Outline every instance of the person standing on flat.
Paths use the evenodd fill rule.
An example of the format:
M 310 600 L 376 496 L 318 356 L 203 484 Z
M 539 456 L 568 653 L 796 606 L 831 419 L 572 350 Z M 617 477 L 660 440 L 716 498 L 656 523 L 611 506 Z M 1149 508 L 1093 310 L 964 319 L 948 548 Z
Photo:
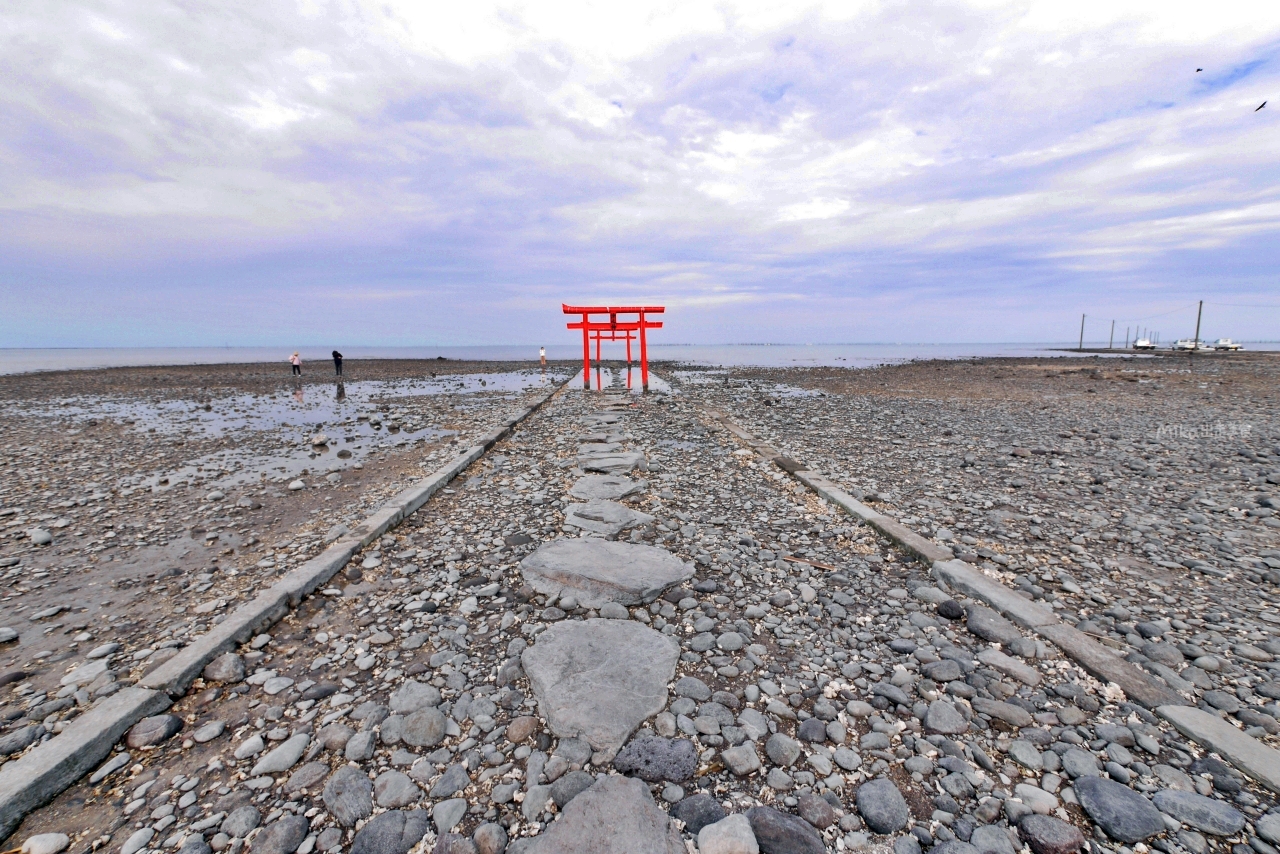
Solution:
M 545 347 L 540 347 L 540 359 L 541 367 L 544 374 L 545 372 L 546 364 L 547 364 Z
M 335 349 L 332 353 L 335 368 L 336 376 L 340 377 L 343 376 L 343 355 Z
M 298 352 L 295 351 L 290 358 L 290 362 L 292 366 L 292 374 L 295 376 L 301 376 L 301 360 Z

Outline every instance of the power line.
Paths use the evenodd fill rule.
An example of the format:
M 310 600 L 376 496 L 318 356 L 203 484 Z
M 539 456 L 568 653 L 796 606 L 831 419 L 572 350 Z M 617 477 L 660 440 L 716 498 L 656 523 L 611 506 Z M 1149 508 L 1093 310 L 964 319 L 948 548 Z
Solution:
M 1265 308 L 1280 308 L 1280 304 L 1235 304 L 1225 303 L 1207 302 L 1205 303 L 1212 306 L 1229 307 Z

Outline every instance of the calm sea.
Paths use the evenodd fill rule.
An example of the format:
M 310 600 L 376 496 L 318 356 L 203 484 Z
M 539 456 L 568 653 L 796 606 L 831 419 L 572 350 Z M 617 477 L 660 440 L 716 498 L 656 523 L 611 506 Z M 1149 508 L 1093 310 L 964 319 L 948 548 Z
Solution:
M 1051 350 L 1071 347 L 1072 343 L 1002 343 L 946 344 L 876 343 L 869 344 L 759 345 L 652 345 L 649 349 L 651 361 L 672 360 L 709 366 L 842 366 L 865 367 L 917 359 L 955 359 L 997 356 L 1072 355 Z M 113 367 L 278 362 L 284 367 L 293 350 L 267 347 L 185 348 L 132 348 L 0 349 L 0 374 L 56 370 Z M 347 359 L 432 359 L 442 356 L 449 359 L 536 362 L 538 346 L 489 346 L 423 347 L 343 347 Z M 572 345 L 548 345 L 549 359 L 581 359 L 581 349 Z M 329 348 L 313 347 L 300 350 L 304 362 L 328 362 Z M 619 344 L 604 350 L 605 359 L 622 359 L 625 351 Z M 1249 349 L 1275 349 L 1277 344 L 1250 345 Z

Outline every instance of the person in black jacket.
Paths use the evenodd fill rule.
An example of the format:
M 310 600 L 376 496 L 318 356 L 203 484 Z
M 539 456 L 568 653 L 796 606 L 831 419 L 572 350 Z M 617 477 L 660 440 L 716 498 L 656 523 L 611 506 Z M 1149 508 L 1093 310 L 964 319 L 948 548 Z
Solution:
M 332 353 L 332 356 L 334 363 L 336 375 L 340 377 L 343 375 L 343 355 L 335 349 Z

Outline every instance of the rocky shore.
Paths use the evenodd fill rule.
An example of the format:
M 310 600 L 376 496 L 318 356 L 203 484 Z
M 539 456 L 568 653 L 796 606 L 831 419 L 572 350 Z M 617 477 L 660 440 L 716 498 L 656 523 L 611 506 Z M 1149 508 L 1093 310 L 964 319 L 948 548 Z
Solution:
M 1207 362 L 1048 359 L 914 364 L 866 371 L 716 371 L 669 365 L 669 396 L 563 390 L 430 503 L 368 548 L 331 584 L 250 643 L 211 662 L 185 698 L 130 730 L 100 769 L 27 818 L 7 843 L 32 854 L 72 851 L 304 854 L 323 852 L 819 852 L 893 847 L 895 854 L 1068 854 L 1075 851 L 1275 853 L 1280 834 L 1275 795 L 1043 641 L 932 578 L 929 567 L 818 497 L 706 416 L 714 408 L 1063 618 L 1170 687 L 1187 705 L 1210 710 L 1267 746 L 1280 732 L 1276 598 L 1280 453 L 1273 362 L 1256 358 Z M 359 516 L 444 445 L 425 442 L 385 451 L 386 470 L 343 503 L 344 512 L 275 513 L 273 534 L 293 541 L 270 555 L 245 539 L 215 548 L 228 576 L 175 564 L 171 592 L 147 579 L 148 618 L 88 619 L 82 605 L 52 612 L 58 587 L 97 577 L 88 539 L 64 546 L 65 525 L 47 546 L 14 525 L 4 548 L 27 592 L 4 601 L 2 625 L 21 630 L 4 647 L 0 741 L 12 761 L 48 738 L 105 686 L 135 680 L 161 650 L 181 648 L 263 580 Z M 0 501 L 32 519 L 82 476 L 47 417 L 36 413 L 11 422 L 12 460 L 37 455 L 54 488 L 7 484 Z M 290 491 L 257 479 L 212 498 L 193 483 L 174 516 L 225 516 L 243 500 L 245 516 L 330 487 Z M 445 421 L 442 396 L 420 396 L 414 423 L 477 430 L 517 402 L 518 393 L 477 409 L 473 426 Z M 121 436 L 118 453 L 147 456 L 137 439 Z M 155 569 L 171 560 L 151 555 L 135 564 Z

